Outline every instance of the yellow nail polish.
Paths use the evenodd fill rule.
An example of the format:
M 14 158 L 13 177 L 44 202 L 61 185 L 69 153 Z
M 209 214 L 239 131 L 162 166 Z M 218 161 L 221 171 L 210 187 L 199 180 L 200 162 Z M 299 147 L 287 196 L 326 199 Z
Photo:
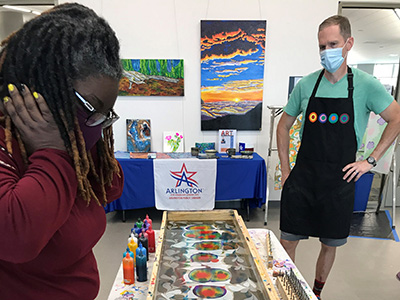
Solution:
M 10 92 L 14 91 L 14 86 L 12 84 L 8 84 L 8 88 Z
M 9 97 L 5 96 L 3 99 L 4 103 L 6 103 L 11 99 Z
M 38 100 L 39 96 L 37 92 L 33 92 L 33 95 L 36 100 L 37 98 Z

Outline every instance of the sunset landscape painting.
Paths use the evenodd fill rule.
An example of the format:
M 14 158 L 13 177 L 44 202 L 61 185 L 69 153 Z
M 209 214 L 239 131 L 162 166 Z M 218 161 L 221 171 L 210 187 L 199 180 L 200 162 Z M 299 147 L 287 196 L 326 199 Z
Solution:
M 265 55 L 266 21 L 201 21 L 201 130 L 233 129 L 244 130 L 261 130 L 261 125 L 263 90 L 263 80 Z

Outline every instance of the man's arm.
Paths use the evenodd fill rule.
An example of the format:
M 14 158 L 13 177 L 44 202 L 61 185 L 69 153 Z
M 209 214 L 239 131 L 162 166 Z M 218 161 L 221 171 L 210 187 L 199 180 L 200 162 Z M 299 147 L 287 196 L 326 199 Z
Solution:
M 278 153 L 281 164 L 282 177 L 281 178 L 281 183 L 282 188 L 291 170 L 289 162 L 289 147 L 290 139 L 289 132 L 291 127 L 295 121 L 297 117 L 290 116 L 284 111 L 277 126 L 277 143 Z
M 400 105 L 394 100 L 380 115 L 388 124 L 383 132 L 378 144 L 371 154 L 371 156 L 377 161 L 381 158 L 396 138 L 400 133 Z M 365 160 L 353 163 L 346 166 L 343 170 L 346 173 L 343 179 L 349 182 L 354 178 L 356 182 L 362 175 L 370 170 L 373 166 Z

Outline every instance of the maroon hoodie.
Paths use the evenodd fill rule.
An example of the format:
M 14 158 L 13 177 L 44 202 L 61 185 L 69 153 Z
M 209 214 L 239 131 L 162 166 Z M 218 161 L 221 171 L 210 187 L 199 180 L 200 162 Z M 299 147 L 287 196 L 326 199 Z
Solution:
M 104 233 L 106 222 L 104 209 L 93 200 L 88 204 L 77 194 L 77 181 L 71 158 L 65 151 L 53 149 L 43 149 L 35 151 L 30 157 L 27 169 L 24 165 L 16 141 L 13 141 L 13 155 L 9 155 L 5 148 L 4 135 L 4 128 L 0 126 L 0 300 L 22 299 L 93 300 L 97 295 L 99 288 L 99 278 L 96 261 L 92 249 Z M 113 201 L 121 196 L 123 185 L 123 175 L 120 167 L 120 177 L 114 175 L 112 186 L 107 188 L 107 201 Z M 91 180 L 94 191 L 101 199 L 100 186 Z

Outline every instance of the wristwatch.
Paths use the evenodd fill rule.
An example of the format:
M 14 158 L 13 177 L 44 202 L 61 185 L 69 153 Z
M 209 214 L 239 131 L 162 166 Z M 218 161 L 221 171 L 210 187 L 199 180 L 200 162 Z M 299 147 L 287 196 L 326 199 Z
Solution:
M 377 163 L 374 157 L 370 156 L 366 159 L 369 164 L 373 165 L 374 168 L 377 164 Z

